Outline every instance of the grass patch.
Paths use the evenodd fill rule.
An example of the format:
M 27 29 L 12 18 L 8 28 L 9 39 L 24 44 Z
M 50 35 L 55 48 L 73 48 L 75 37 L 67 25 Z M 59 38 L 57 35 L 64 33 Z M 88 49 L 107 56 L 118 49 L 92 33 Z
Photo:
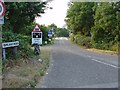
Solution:
M 113 55 L 114 54 L 118 54 L 116 51 L 104 50 L 97 49 L 93 48 L 89 49 L 86 49 L 86 50 L 98 53 L 107 53 Z
M 54 40 L 53 40 L 49 42 L 48 43 L 47 45 L 54 45 Z
M 40 75 L 40 76 L 44 76 L 45 72 L 43 69 L 39 71 Z
M 17 65 L 13 67 L 5 70 L 3 74 L 4 78 L 3 76 L 3 88 L 21 88 L 26 87 L 24 88 L 28 87 L 31 88 L 31 87 L 33 88 L 41 81 L 42 77 L 43 76 L 44 76 L 46 72 L 49 65 L 50 57 L 51 53 L 50 55 L 50 50 L 46 49 L 42 49 L 41 51 L 41 55 L 30 59 L 31 60 L 16 60 L 19 61 L 15 64 Z M 38 61 L 39 57 L 42 61 L 43 62 Z M 20 61 L 25 61 L 23 62 Z
M 7 77 L 7 78 L 3 80 L 3 88 L 19 88 L 24 87 L 30 83 L 30 80 L 25 79 L 17 77 L 16 78 L 14 77 L 9 78 L 11 77 Z M 4 86 L 4 84 L 5 84 L 5 85 Z

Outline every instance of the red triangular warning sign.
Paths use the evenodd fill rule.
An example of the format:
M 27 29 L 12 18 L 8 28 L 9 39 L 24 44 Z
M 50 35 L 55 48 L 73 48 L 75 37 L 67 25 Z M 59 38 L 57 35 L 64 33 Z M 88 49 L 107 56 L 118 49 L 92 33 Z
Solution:
M 39 25 L 37 23 L 32 31 L 33 32 L 42 32 Z

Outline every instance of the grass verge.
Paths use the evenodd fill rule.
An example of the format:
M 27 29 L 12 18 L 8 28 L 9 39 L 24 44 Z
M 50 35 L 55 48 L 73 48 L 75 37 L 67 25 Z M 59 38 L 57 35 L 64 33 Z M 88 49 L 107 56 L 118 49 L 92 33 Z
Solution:
M 40 81 L 45 74 L 47 70 L 48 66 L 49 68 L 50 54 L 50 50 L 46 49 L 42 49 L 41 51 L 41 55 L 33 58 L 29 60 L 17 60 L 17 65 L 11 68 L 10 67 L 4 71 L 3 76 L 3 86 L 1 87 L 6 88 L 32 88 L 30 87 L 34 88 Z M 42 61 L 37 60 L 40 58 Z M 26 62 L 21 62 L 24 61 Z
M 118 52 L 116 51 L 104 50 L 97 49 L 93 48 L 88 48 L 84 46 L 79 45 L 74 42 L 71 40 L 70 40 L 72 44 L 74 44 L 78 46 L 79 47 L 91 52 L 100 53 L 104 53 L 114 55 L 120 55 L 120 47 L 118 48 Z
M 92 52 L 101 53 L 111 54 L 112 55 L 117 54 L 119 53 L 115 51 L 105 50 L 101 50 L 93 48 L 89 48 L 91 49 L 85 49 Z

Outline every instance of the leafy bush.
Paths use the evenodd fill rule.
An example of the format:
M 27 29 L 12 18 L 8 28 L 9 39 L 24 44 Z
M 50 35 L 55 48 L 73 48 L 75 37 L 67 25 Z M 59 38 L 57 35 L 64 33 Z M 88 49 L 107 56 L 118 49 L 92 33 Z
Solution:
M 33 54 L 33 50 L 31 49 L 30 42 L 31 37 L 19 34 L 18 36 L 17 34 L 17 40 L 18 40 L 20 44 L 18 48 L 20 51 L 19 50 L 20 55 L 24 58 L 28 58 L 32 56 Z
M 120 49 L 119 43 L 117 44 L 116 42 L 115 44 L 111 46 L 111 50 L 114 51 L 118 52 L 119 54 L 119 47 Z
M 56 32 L 55 33 L 57 37 L 69 37 L 69 31 L 67 29 L 63 28 L 57 28 Z
M 70 34 L 70 39 L 73 43 L 74 41 L 74 36 L 76 35 L 73 34 L 71 36 Z
M 91 42 L 91 38 L 89 37 L 83 36 L 79 34 L 77 34 L 76 36 L 75 34 L 74 41 L 75 43 L 81 46 L 84 46 L 88 48 L 92 47 Z
M 8 32 L 3 32 L 2 35 L 2 42 L 11 42 L 16 40 L 17 39 L 16 34 L 15 34 L 10 31 Z
M 20 34 L 16 34 L 11 32 L 3 32 L 3 39 L 2 37 L 3 42 L 10 42 L 15 41 L 19 41 L 18 52 L 18 57 L 27 58 L 31 57 L 33 54 L 33 50 L 31 49 L 30 42 L 31 37 Z M 6 51 L 6 55 L 8 59 L 11 58 L 13 58 L 13 48 L 7 48 Z
M 97 49 L 108 50 L 117 51 L 118 53 L 118 44 L 113 41 L 109 42 L 107 42 L 104 40 L 100 40 L 97 42 L 92 43 L 93 47 Z
M 42 37 L 43 35 L 43 44 L 44 42 L 44 41 L 48 41 L 48 28 L 46 26 L 42 25 L 41 24 L 41 29 L 43 33 Z

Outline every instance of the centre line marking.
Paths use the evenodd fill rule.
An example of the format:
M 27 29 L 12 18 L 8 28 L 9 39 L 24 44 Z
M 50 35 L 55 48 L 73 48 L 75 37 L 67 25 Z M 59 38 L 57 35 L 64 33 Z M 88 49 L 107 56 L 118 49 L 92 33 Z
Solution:
M 92 60 L 103 64 L 116 68 L 120 68 L 120 67 L 110 64 L 106 63 L 96 59 L 90 59 Z

